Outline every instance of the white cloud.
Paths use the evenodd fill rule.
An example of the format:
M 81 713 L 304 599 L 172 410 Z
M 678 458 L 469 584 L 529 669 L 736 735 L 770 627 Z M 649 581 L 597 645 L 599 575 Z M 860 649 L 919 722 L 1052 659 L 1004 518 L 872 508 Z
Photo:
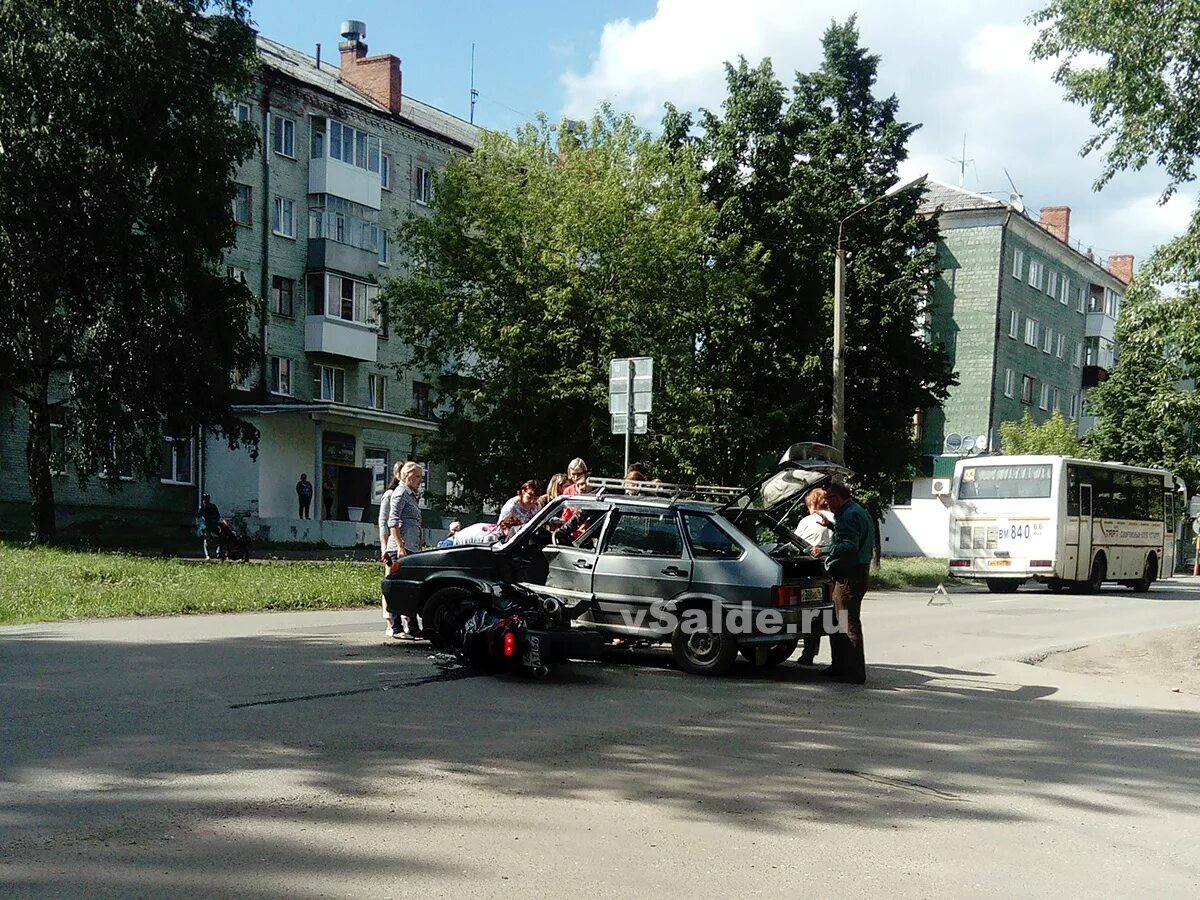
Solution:
M 657 122 L 665 100 L 684 108 L 718 108 L 725 94 L 723 64 L 744 54 L 753 64 L 769 55 L 782 82 L 790 84 L 794 72 L 812 70 L 820 61 L 820 36 L 831 20 L 857 14 L 863 44 L 882 57 L 877 92 L 898 94 L 903 119 L 924 123 L 910 143 L 910 158 L 901 171 L 906 175 L 926 171 L 947 183 L 957 183 L 964 132 L 967 138 L 965 187 L 975 190 L 1008 192 L 1007 168 L 1032 214 L 1043 205 L 1071 205 L 1073 236 L 1102 256 L 1132 251 L 1139 260 L 1185 227 L 1193 195 L 1159 208 L 1155 202 L 1165 181 L 1158 171 L 1119 175 L 1100 195 L 1090 189 L 1101 168 L 1099 157 L 1080 158 L 1079 149 L 1093 130 L 1084 109 L 1066 103 L 1051 78 L 1054 65 L 1029 61 L 1028 52 L 1037 31 L 1023 20 L 1038 4 L 1033 0 L 1015 4 L 1006 0 L 930 0 L 900 3 L 876 0 L 659 0 L 654 15 L 642 21 L 619 20 L 605 25 L 587 72 L 563 72 L 563 115 L 582 118 L 604 100 L 650 124 Z

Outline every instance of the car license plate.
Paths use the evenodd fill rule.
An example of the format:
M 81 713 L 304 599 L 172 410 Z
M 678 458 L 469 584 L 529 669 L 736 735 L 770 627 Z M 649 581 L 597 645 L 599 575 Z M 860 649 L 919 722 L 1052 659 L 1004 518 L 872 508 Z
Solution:
M 823 588 L 819 587 L 813 588 L 806 588 L 802 590 L 801 599 L 801 603 L 806 603 L 819 602 L 823 600 L 825 595 Z
M 987 567 L 1007 567 L 1011 565 L 1011 561 L 1007 559 L 992 559 L 987 561 Z

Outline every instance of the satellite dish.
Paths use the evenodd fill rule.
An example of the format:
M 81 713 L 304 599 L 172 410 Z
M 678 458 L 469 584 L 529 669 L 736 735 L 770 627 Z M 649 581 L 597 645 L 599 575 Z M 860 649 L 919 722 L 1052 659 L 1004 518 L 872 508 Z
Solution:
M 1015 210 L 1019 213 L 1024 213 L 1025 209 L 1022 196 L 1016 186 L 1006 169 L 1003 169 L 1012 189 L 1010 196 L 1010 203 Z
M 987 451 L 989 442 L 986 434 L 984 435 L 979 435 L 975 440 L 975 446 L 978 451 Z
M 966 452 L 970 452 L 975 449 L 975 438 L 972 436 L 967 436 L 962 439 L 962 449 Z
M 946 449 L 952 452 L 957 452 L 962 448 L 963 442 L 962 436 L 957 433 L 952 433 L 946 436 L 945 443 Z

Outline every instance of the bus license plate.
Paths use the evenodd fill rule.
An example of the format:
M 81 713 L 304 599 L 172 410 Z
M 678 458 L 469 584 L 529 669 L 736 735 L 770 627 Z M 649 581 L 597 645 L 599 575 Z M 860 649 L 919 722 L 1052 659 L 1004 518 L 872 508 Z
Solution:
M 987 561 L 987 567 L 1007 567 L 1011 565 L 1011 561 L 1007 559 L 992 559 Z

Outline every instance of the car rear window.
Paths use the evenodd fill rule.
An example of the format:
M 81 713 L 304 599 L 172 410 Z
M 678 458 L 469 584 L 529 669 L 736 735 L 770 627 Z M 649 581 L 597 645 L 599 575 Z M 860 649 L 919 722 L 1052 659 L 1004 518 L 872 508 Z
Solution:
M 744 551 L 742 546 L 727 534 L 717 523 L 705 515 L 684 513 L 684 521 L 692 547 L 693 555 L 696 559 L 735 559 L 740 557 Z

